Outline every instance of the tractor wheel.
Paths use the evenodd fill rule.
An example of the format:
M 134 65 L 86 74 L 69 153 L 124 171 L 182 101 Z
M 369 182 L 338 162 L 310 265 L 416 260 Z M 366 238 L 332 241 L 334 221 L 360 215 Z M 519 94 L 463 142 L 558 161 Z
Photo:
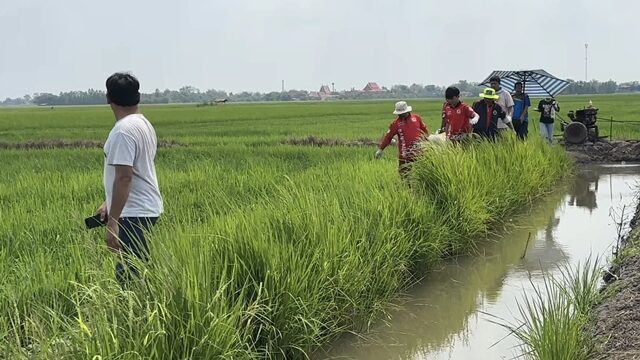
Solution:
M 572 122 L 565 127 L 564 134 L 564 138 L 566 142 L 574 144 L 581 144 L 587 139 L 588 131 L 585 125 L 579 122 Z

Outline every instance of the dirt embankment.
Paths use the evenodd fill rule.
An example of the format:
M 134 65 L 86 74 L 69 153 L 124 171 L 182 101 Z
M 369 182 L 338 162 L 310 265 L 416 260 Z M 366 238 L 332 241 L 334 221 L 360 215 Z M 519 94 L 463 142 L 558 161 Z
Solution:
M 630 223 L 632 230 L 623 242 L 617 258 L 605 278 L 606 284 L 603 289 L 607 294 L 606 299 L 594 309 L 594 316 L 593 333 L 600 349 L 596 359 L 603 360 L 640 359 L 640 206 L 638 206 L 634 216 Z
M 104 146 L 103 142 L 94 140 L 75 140 L 71 141 L 63 140 L 43 140 L 41 141 L 32 141 L 12 143 L 0 142 L 0 150 L 34 150 L 47 149 L 70 148 L 100 148 Z M 166 140 L 158 139 L 158 147 L 163 148 L 168 148 L 181 146 L 185 145 L 173 140 Z
M 564 144 L 565 148 L 574 158 L 577 163 L 610 163 L 631 162 L 640 162 L 640 141 L 636 140 L 615 140 L 613 141 L 600 141 L 593 143 L 587 143 L 578 145 L 568 144 Z
M 291 145 L 324 147 L 331 146 L 374 146 L 380 143 L 372 139 L 366 138 L 362 138 L 354 140 L 349 140 L 341 139 L 337 138 L 333 139 L 322 138 L 311 135 L 304 138 L 292 138 L 281 141 L 281 144 Z

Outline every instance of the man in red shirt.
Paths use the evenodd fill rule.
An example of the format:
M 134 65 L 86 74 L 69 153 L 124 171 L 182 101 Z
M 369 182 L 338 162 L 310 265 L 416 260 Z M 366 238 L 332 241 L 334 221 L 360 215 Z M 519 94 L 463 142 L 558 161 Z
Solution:
M 479 116 L 471 107 L 459 100 L 460 92 L 456 87 L 450 87 L 446 89 L 445 94 L 446 102 L 443 107 L 441 129 L 446 132 L 447 139 L 454 140 L 461 140 L 469 134 L 472 133 L 472 125 L 474 125 L 478 122 Z
M 404 101 L 400 101 L 395 104 L 395 111 L 392 113 L 399 116 L 392 122 L 388 130 L 380 142 L 379 148 L 375 154 L 375 159 L 380 159 L 384 150 L 390 143 L 397 134 L 398 138 L 399 171 L 401 176 L 404 177 L 408 170 L 408 165 L 415 160 L 419 152 L 419 143 L 422 138 L 426 138 L 429 134 L 428 130 L 419 115 L 415 114 L 411 114 L 412 108 Z

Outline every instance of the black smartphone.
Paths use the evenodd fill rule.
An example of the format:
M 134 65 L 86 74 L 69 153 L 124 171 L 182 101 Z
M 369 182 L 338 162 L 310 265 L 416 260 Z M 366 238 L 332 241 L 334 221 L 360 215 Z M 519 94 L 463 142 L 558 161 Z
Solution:
M 99 213 L 87 218 L 85 218 L 85 224 L 88 229 L 90 229 L 106 225 L 106 221 L 101 221 L 100 217 L 101 217 Z

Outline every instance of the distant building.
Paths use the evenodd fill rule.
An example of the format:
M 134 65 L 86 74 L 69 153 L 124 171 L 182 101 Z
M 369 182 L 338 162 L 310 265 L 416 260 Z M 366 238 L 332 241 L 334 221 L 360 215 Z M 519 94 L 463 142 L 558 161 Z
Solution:
M 322 101 L 328 98 L 332 97 L 332 92 L 328 85 L 322 85 L 318 93 L 318 95 Z
M 374 82 L 370 82 L 364 87 L 363 91 L 366 92 L 378 92 L 382 91 L 378 84 Z
M 329 95 L 331 94 L 331 90 L 328 85 L 322 85 L 319 91 L 319 94 L 324 95 Z

